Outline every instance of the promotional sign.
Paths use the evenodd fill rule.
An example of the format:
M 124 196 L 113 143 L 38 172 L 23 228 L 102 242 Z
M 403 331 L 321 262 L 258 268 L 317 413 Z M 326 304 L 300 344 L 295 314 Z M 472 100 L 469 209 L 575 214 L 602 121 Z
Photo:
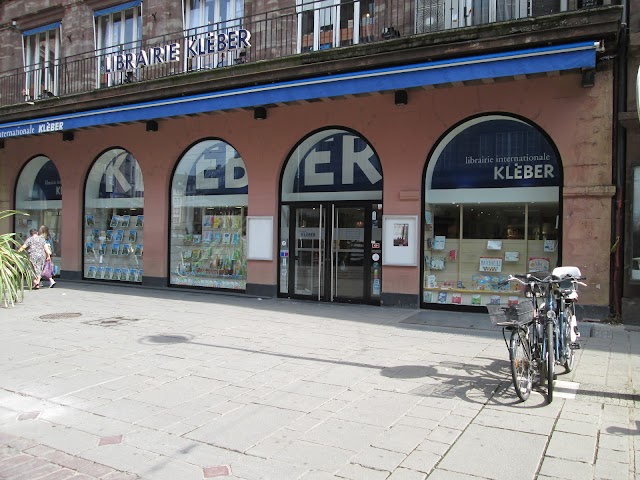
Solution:
M 431 189 L 487 188 L 559 186 L 561 173 L 554 149 L 542 133 L 530 125 L 516 120 L 501 119 L 481 122 L 467 128 L 452 139 L 439 156 L 433 172 Z

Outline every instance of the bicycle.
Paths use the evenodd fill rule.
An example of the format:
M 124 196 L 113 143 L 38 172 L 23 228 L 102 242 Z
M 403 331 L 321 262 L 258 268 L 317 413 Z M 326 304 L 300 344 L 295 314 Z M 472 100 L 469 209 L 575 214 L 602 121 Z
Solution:
M 547 384 L 547 397 L 550 404 L 553 398 L 555 354 L 554 342 L 555 300 L 552 287 L 553 276 L 547 272 L 535 272 L 522 275 L 511 275 L 502 284 L 506 284 L 511 281 L 516 281 L 523 285 L 526 299 L 515 305 L 505 308 L 498 305 L 487 305 L 492 323 L 503 327 L 503 337 L 510 353 L 511 370 L 514 387 L 519 398 L 523 401 L 527 400 L 532 390 L 534 378 L 538 375 L 540 385 Z M 511 331 L 511 338 L 507 345 L 505 331 Z
M 577 328 L 576 305 L 578 298 L 578 285 L 587 286 L 581 280 L 587 279 L 581 275 L 579 268 L 571 266 L 556 267 L 552 273 L 552 285 L 555 301 L 557 321 L 554 326 L 554 348 L 558 363 L 562 363 L 567 373 L 571 372 L 575 365 L 575 350 L 580 349 L 579 339 L 580 334 Z

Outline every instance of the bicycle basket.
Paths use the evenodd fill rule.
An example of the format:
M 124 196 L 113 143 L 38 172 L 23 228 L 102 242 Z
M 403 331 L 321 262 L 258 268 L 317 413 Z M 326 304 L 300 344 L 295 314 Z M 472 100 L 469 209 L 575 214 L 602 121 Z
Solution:
M 523 299 L 518 304 L 507 307 L 503 307 L 499 305 L 487 305 L 488 310 L 491 322 L 495 325 L 502 326 L 508 326 L 517 324 L 522 325 L 531 322 L 534 316 L 534 309 L 532 301 L 527 299 Z

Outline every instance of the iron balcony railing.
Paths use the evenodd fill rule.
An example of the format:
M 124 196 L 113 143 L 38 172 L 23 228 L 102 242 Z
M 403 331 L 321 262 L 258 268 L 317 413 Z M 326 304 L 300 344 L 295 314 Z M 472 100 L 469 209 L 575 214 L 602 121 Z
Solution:
M 318 0 L 294 6 L 155 37 L 66 57 L 52 62 L 31 65 L 0 74 L 0 107 L 57 96 L 67 96 L 134 82 L 140 82 L 207 69 L 230 67 L 241 63 L 282 58 L 308 52 L 381 41 L 402 37 L 489 23 L 508 21 L 567 10 L 567 0 L 554 1 L 540 0 L 352 0 L 327 6 L 327 0 Z M 234 48 L 218 50 L 218 34 L 227 34 L 226 40 L 234 39 Z M 251 33 L 247 42 L 241 42 L 237 35 L 240 30 Z M 170 45 L 180 45 L 178 54 L 169 52 Z M 578 0 L 580 6 L 588 0 Z

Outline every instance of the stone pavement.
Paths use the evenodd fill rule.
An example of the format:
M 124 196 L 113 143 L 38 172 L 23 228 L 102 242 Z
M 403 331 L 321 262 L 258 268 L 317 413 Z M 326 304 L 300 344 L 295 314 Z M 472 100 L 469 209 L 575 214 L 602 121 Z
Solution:
M 582 345 L 574 372 L 558 376 L 555 400 L 547 406 L 544 388 L 535 391 L 526 403 L 519 403 L 511 386 L 507 351 L 500 331 L 491 325 L 487 315 L 312 303 L 171 290 L 150 290 L 130 286 L 90 285 L 62 281 L 53 289 L 28 292 L 24 303 L 9 309 L 0 308 L 0 479 L 117 479 L 184 480 L 210 478 L 256 480 L 390 479 L 399 480 L 640 479 L 640 419 L 638 415 L 640 330 L 597 323 L 581 323 Z

